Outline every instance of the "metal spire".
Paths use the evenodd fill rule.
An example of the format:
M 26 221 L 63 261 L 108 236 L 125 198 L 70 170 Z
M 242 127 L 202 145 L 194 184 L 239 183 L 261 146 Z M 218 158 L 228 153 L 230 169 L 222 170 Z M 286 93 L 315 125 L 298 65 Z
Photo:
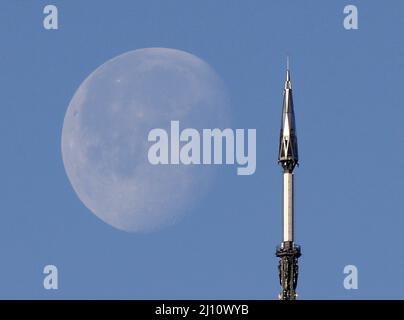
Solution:
M 286 72 L 286 76 L 285 87 L 286 89 L 286 84 L 287 82 L 290 86 L 290 65 L 289 56 L 287 56 Z M 288 87 L 291 88 L 291 86 Z
M 279 265 L 279 273 L 280 283 L 282 290 L 279 296 L 280 300 L 295 300 L 297 296 L 296 291 L 298 275 L 298 258 L 301 256 L 300 247 L 294 244 L 294 180 L 293 171 L 299 160 L 298 153 L 295 119 L 293 104 L 292 91 L 289 63 L 289 57 L 287 57 L 287 64 L 286 77 L 284 89 L 282 119 L 280 134 L 279 147 L 278 163 L 280 163 L 283 169 L 283 181 L 284 188 L 283 193 L 284 197 L 283 208 L 283 241 L 276 251 L 276 256 L 280 258 Z

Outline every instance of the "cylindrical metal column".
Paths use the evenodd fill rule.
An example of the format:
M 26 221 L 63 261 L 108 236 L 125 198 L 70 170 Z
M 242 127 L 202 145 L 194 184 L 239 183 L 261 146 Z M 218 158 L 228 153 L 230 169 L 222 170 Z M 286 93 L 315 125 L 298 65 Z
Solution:
M 284 186 L 283 194 L 284 198 L 283 207 L 283 242 L 287 241 L 294 242 L 294 207 L 293 209 L 294 201 L 293 196 L 294 192 L 293 173 L 289 172 L 284 172 L 283 176 L 284 180 L 283 186 Z

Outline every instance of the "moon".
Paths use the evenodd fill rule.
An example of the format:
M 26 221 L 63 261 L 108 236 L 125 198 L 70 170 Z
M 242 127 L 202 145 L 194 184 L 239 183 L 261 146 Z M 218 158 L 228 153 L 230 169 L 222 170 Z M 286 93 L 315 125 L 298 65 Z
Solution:
M 193 128 L 200 130 L 204 128 L 225 128 L 229 122 L 228 97 L 223 82 L 214 70 L 205 62 L 194 55 L 180 50 L 165 48 L 145 48 L 124 53 L 102 64 L 84 80 L 75 93 L 66 111 L 62 130 L 61 147 L 64 166 L 69 180 L 75 192 L 84 205 L 101 220 L 115 228 L 129 232 L 150 232 L 174 224 L 198 202 L 208 190 L 215 175 L 214 165 L 151 165 L 148 160 L 148 150 L 152 143 L 148 141 L 148 133 L 155 128 L 161 128 L 170 133 L 170 121 L 179 120 L 180 129 Z

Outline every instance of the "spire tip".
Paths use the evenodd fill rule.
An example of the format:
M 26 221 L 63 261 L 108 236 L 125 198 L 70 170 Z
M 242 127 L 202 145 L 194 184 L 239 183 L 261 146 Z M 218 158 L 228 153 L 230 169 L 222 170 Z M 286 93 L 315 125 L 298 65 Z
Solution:
M 290 66 L 289 55 L 287 55 L 287 59 L 286 63 L 287 61 L 286 70 L 286 79 L 285 88 L 289 88 L 289 89 L 291 88 L 290 81 Z

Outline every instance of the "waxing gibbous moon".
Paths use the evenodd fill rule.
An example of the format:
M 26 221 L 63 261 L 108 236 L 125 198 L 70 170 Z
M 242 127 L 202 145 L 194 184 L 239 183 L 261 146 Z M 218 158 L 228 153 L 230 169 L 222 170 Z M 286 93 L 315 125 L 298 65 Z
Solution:
M 208 188 L 215 173 L 212 165 L 151 165 L 148 160 L 148 150 L 152 143 L 148 141 L 148 133 L 155 128 L 163 128 L 170 134 L 170 121 L 179 120 L 180 129 L 193 128 L 200 130 L 204 128 L 225 128 L 229 122 L 227 96 L 222 82 L 214 70 L 204 61 L 192 54 L 179 50 L 164 48 L 146 48 L 127 52 L 104 63 L 86 78 L 75 93 L 69 105 L 64 119 L 61 144 L 64 167 L 72 186 L 78 197 L 89 210 L 106 223 L 118 229 L 131 232 L 149 232 L 174 223 L 184 214 L 189 211 Z

